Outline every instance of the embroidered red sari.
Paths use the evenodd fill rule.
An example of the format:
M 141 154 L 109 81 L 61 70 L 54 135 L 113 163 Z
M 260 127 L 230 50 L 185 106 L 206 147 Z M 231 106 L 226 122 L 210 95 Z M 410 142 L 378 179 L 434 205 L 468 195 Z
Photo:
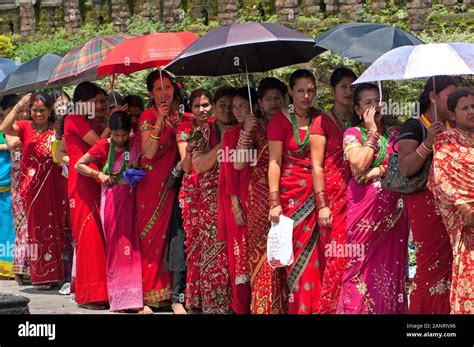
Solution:
M 165 122 L 163 126 L 158 150 L 153 159 L 142 158 L 142 164 L 147 174 L 137 187 L 137 225 L 140 239 L 142 256 L 143 285 L 144 301 L 145 305 L 158 307 L 162 302 L 171 300 L 172 292 L 172 273 L 164 270 L 164 261 L 167 233 L 176 190 L 167 188 L 166 183 L 177 160 L 178 154 L 175 129 Z M 146 130 L 158 120 L 154 107 L 144 111 L 139 120 L 140 133 Z
M 280 189 L 280 199 L 282 207 L 282 214 L 294 220 L 293 241 L 294 260 L 293 264 L 287 267 L 287 281 L 290 292 L 289 297 L 288 314 L 309 314 L 318 312 L 321 284 L 319 266 L 319 257 L 317 249 L 317 244 L 319 236 L 319 231 L 315 209 L 314 192 L 312 183 L 311 162 L 311 156 L 309 143 L 301 148 L 296 144 L 291 123 L 283 113 L 278 113 L 273 116 L 268 125 L 267 134 L 269 141 L 278 141 L 283 143 L 283 153 L 281 166 Z M 307 131 L 299 129 L 300 141 Z
M 242 170 L 238 171 L 234 168 L 234 160 L 228 160 L 236 147 L 242 125 L 239 124 L 231 128 L 225 133 L 222 144 L 222 150 L 223 158 L 220 166 L 219 183 L 219 193 L 218 197 L 221 208 L 218 211 L 218 219 L 223 221 L 223 223 L 219 223 L 220 227 L 219 234 L 226 236 L 222 239 L 227 243 L 227 252 L 229 264 L 229 273 L 231 280 L 233 298 L 231 307 L 234 312 L 238 314 L 248 314 L 250 306 L 250 276 L 248 260 L 248 244 L 247 240 L 248 234 L 247 226 L 240 226 L 236 224 L 232 211 L 231 195 L 238 196 L 240 200 L 245 214 L 247 215 L 248 211 L 246 203 L 248 187 L 250 178 L 250 169 L 247 167 Z
M 343 248 L 346 240 L 346 215 L 347 199 L 346 192 L 351 173 L 349 163 L 344 161 L 343 144 L 343 139 L 344 129 L 342 124 L 328 116 L 324 114 L 314 120 L 310 133 L 326 137 L 326 145 L 324 162 L 323 166 L 324 170 L 324 190 L 328 200 L 332 216 L 332 227 L 328 228 L 320 226 L 320 238 L 318 246 L 318 250 L 320 259 L 320 271 L 322 278 L 322 283 L 320 305 L 318 312 L 322 314 L 336 314 L 342 283 L 342 277 L 347 264 L 347 258 L 343 256 L 338 256 L 337 249 Z
M 197 204 L 197 209 L 200 217 L 195 237 L 187 240 L 187 253 L 186 305 L 187 309 L 200 310 L 206 314 L 222 314 L 231 313 L 232 291 L 230 283 L 229 270 L 226 243 L 218 239 L 217 216 L 217 205 L 219 170 L 219 166 L 217 162 L 212 169 L 205 173 L 199 175 L 199 181 L 200 195 Z M 216 146 L 218 142 L 215 125 L 208 123 L 202 130 L 208 142 L 208 149 Z
M 62 168 L 53 162 L 51 152 L 51 145 L 54 138 L 54 130 L 52 126 L 42 133 L 38 133 L 34 128 L 31 121 L 23 120 L 16 123 L 19 128 L 19 137 L 22 142 L 22 156 L 20 166 L 20 190 L 25 202 L 25 210 L 28 223 L 28 244 L 30 272 L 30 277 L 33 284 L 61 282 L 65 280 L 65 265 L 64 258 L 66 249 L 65 241 L 67 224 L 67 191 L 66 180 L 61 174 Z
M 68 191 L 70 215 L 76 254 L 75 293 L 77 303 L 82 304 L 108 301 L 106 274 L 105 242 L 100 219 L 100 186 L 94 179 L 79 174 L 74 168 L 76 162 L 91 148 L 82 138 L 92 129 L 98 134 L 102 133 L 96 119 L 89 120 L 79 115 L 71 115 L 66 116 L 64 123 L 64 139 L 67 152 L 70 158 L 69 164 Z M 95 164 L 90 164 L 94 169 L 98 169 Z
M 452 277 L 450 302 L 452 314 L 474 314 L 474 227 L 465 226 L 463 217 L 459 209 L 459 205 L 466 204 L 473 206 L 474 200 L 474 135 L 460 129 L 453 129 L 444 132 L 438 136 L 434 145 L 434 155 L 431 173 L 428 186 L 433 193 L 445 224 L 450 238 L 453 255 Z
M 249 266 L 251 274 L 251 301 L 250 312 L 253 314 L 287 314 L 288 292 L 286 285 L 286 271 L 282 268 L 273 269 L 268 263 L 266 254 L 268 233 L 270 226 L 268 219 L 269 204 L 268 199 L 269 190 L 268 185 L 268 168 L 269 160 L 268 143 L 265 129 L 261 125 L 253 131 L 253 136 L 254 140 L 253 147 L 257 152 L 257 163 L 253 166 L 249 166 L 251 173 L 246 203 L 247 207 L 248 246 L 249 260 Z

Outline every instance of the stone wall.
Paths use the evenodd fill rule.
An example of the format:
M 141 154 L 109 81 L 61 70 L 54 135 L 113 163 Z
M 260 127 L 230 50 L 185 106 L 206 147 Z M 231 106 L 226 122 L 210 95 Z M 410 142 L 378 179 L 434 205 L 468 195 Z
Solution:
M 359 9 L 364 8 L 376 13 L 384 9 L 387 5 L 387 0 L 220 0 L 71 0 L 4 0 L 0 5 L 0 33 L 10 33 L 12 30 L 25 36 L 30 36 L 36 33 L 48 33 L 58 27 L 65 26 L 69 32 L 74 33 L 78 31 L 83 20 L 99 23 L 99 18 L 104 22 L 112 22 L 117 31 L 126 31 L 127 20 L 135 14 L 145 19 L 153 18 L 162 21 L 167 28 L 180 21 L 187 15 L 194 19 L 200 19 L 217 20 L 220 25 L 226 25 L 236 22 L 241 14 L 258 18 L 263 14 L 276 14 L 278 21 L 291 25 L 297 21 L 298 16 L 304 16 L 311 21 L 297 25 L 310 26 L 313 17 L 315 22 L 319 22 L 327 16 L 338 14 L 349 21 L 355 21 Z M 417 32 L 430 27 L 427 18 L 431 10 L 433 0 L 395 0 L 395 6 L 406 6 L 409 17 L 411 31 Z M 442 0 L 443 4 L 449 8 L 457 5 L 459 0 Z M 449 23 L 450 19 L 461 18 L 467 14 L 448 14 L 445 21 Z M 466 6 L 474 5 L 474 0 L 462 0 Z

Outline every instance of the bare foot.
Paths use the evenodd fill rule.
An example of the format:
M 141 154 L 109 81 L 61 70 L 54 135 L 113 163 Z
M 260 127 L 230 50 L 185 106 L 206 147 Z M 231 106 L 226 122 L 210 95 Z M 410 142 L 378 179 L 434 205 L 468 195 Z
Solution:
M 20 285 L 24 285 L 24 278 L 23 274 L 15 274 L 15 281 Z
M 152 314 L 153 314 L 153 313 L 152 309 L 148 306 L 145 305 L 138 313 L 141 314 L 146 314 L 144 315 Z
M 173 303 L 171 306 L 172 309 L 174 314 L 187 314 L 187 311 L 186 311 L 184 306 L 180 303 Z

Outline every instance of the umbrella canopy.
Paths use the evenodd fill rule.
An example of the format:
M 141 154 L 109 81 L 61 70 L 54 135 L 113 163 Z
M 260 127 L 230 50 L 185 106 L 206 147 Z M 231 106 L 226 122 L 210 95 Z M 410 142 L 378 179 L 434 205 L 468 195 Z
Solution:
M 327 49 L 334 53 L 343 57 L 349 58 L 365 64 L 370 64 L 385 53 L 395 48 L 408 45 L 415 45 L 424 44 L 421 40 L 397 27 L 371 23 L 350 23 L 337 26 L 323 33 L 315 39 L 316 46 Z
M 16 61 L 4 58 L 0 58 L 0 82 L 2 81 L 10 74 L 20 66 Z
M 188 46 L 199 38 L 197 34 L 189 32 L 171 32 L 167 33 L 155 33 L 134 38 L 123 41 L 113 48 L 104 60 L 99 64 L 97 76 L 115 73 L 122 73 L 127 75 L 140 70 L 163 66 L 171 62 L 175 57 L 183 52 Z
M 399 47 L 386 53 L 369 66 L 364 72 L 353 84 L 357 84 L 367 82 L 389 80 L 402 80 L 443 75 L 467 75 L 474 74 L 474 44 L 464 43 L 439 43 L 437 44 L 427 44 L 412 46 Z
M 314 47 L 314 40 L 296 31 L 281 25 L 268 23 L 245 23 L 221 27 L 213 30 L 196 41 L 164 68 L 176 75 L 199 76 L 217 76 L 235 74 L 246 72 L 263 72 L 281 67 L 307 62 L 326 50 L 319 47 Z
M 54 68 L 58 65 L 62 58 L 62 55 L 52 54 L 47 54 L 24 63 L 8 76 L 0 83 L 0 92 L 2 95 L 16 93 L 27 92 L 45 88 Z
M 101 61 L 106 57 L 113 47 L 124 40 L 131 38 L 136 36 L 125 34 L 98 36 L 82 45 L 75 48 L 65 55 L 54 71 L 47 85 L 68 85 L 77 84 L 84 81 L 97 79 L 97 68 Z

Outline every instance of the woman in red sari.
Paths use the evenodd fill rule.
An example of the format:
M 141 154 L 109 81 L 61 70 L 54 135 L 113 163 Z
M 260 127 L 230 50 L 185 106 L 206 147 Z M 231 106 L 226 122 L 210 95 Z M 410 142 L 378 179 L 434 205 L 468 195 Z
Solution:
M 99 136 L 108 137 L 109 133 L 108 129 L 104 129 L 100 124 L 106 122 L 109 110 L 106 92 L 91 82 L 83 82 L 77 86 L 74 92 L 73 101 L 76 106 L 80 104 L 90 106 L 83 108 L 83 114 L 68 114 L 64 121 L 64 129 L 63 142 L 58 146 L 58 150 L 64 152 L 57 156 L 65 163 L 69 165 L 68 190 L 70 217 L 76 253 L 76 271 L 73 286 L 75 293 L 75 300 L 82 307 L 92 309 L 105 309 L 108 298 L 106 279 L 106 263 L 104 239 L 100 217 L 100 186 L 94 179 L 80 175 L 74 167 L 78 160 L 99 140 Z M 91 164 L 93 168 L 97 170 L 96 164 Z
M 230 282 L 226 243 L 218 238 L 218 232 L 217 223 L 219 167 L 218 156 L 221 146 L 221 137 L 227 127 L 220 122 L 205 122 L 201 127 L 194 129 L 189 142 L 193 145 L 192 164 L 199 176 L 198 183 L 200 191 L 196 208 L 200 216 L 194 238 L 186 240 L 188 249 L 187 270 L 186 307 L 193 312 L 201 312 L 205 314 L 224 314 L 231 313 L 232 293 Z M 213 107 L 212 102 L 212 94 L 208 91 L 202 89 L 200 98 L 194 98 L 192 105 L 193 115 L 200 121 L 207 121 L 211 115 Z
M 111 311 L 117 311 L 128 310 L 137 311 L 143 308 L 142 273 L 141 265 L 140 246 L 135 221 L 135 189 L 138 181 L 131 182 L 126 175 L 130 169 L 137 167 L 140 157 L 140 143 L 136 136 L 130 136 L 132 125 L 130 117 L 126 112 L 115 112 L 110 116 L 109 127 L 111 131 L 111 138 L 99 140 L 75 165 L 75 169 L 82 175 L 95 178 L 102 186 L 101 209 L 100 213 L 106 242 L 106 254 L 107 286 Z M 91 162 L 97 163 L 101 171 L 88 167 Z
M 251 294 L 250 313 L 255 314 L 283 314 L 287 312 L 287 297 L 285 269 L 280 268 L 274 269 L 268 263 L 266 254 L 268 230 L 270 226 L 268 219 L 268 163 L 269 157 L 266 131 L 267 125 L 273 115 L 282 111 L 285 106 L 285 99 L 288 89 L 284 83 L 277 79 L 270 77 L 262 80 L 259 85 L 257 98 L 262 117 L 257 118 L 247 110 L 248 115 L 240 126 L 237 141 L 237 153 L 254 153 L 253 158 L 249 155 L 243 158 L 237 157 L 233 167 L 241 172 L 245 169 L 250 170 L 250 176 L 245 201 L 246 219 L 248 230 L 248 255 L 250 278 Z
M 327 201 L 325 205 L 317 206 L 320 231 L 320 237 L 318 250 L 320 259 L 320 273 L 322 277 L 322 284 L 320 306 L 318 312 L 322 314 L 335 314 L 337 309 L 342 281 L 342 277 L 347 263 L 347 257 L 337 255 L 337 249 L 342 247 L 345 243 L 346 227 L 346 191 L 350 176 L 350 168 L 348 163 L 343 160 L 343 132 L 352 125 L 353 89 L 352 84 L 357 76 L 348 68 L 338 68 L 333 73 L 330 80 L 334 97 L 334 105 L 330 112 L 319 117 L 314 121 L 311 130 L 310 140 L 312 157 L 313 183 L 315 194 Z
M 28 223 L 28 243 L 30 267 L 30 276 L 32 283 L 38 289 L 50 289 L 56 287 L 64 281 L 65 277 L 64 261 L 67 220 L 66 209 L 67 203 L 66 180 L 61 174 L 61 167 L 53 162 L 51 151 L 51 147 L 54 136 L 54 120 L 51 115 L 54 100 L 48 95 L 43 93 L 36 93 L 32 95 L 28 93 L 7 116 L 2 123 L 1 132 L 13 136 L 18 136 L 22 143 L 22 156 L 20 166 L 20 192 L 25 201 L 25 210 Z M 28 102 L 31 101 L 31 120 L 22 120 L 15 123 L 15 119 Z
M 310 130 L 313 120 L 320 115 L 312 106 L 316 92 L 316 84 L 314 75 L 309 70 L 297 70 L 291 75 L 289 92 L 293 100 L 289 114 L 281 112 L 274 115 L 268 124 L 267 133 L 269 144 L 269 167 L 268 174 L 269 186 L 270 220 L 275 223 L 279 223 L 279 218 L 282 214 L 294 220 L 293 241 L 294 260 L 293 264 L 287 267 L 287 279 L 289 291 L 289 304 L 288 313 L 293 314 L 309 314 L 317 312 L 319 305 L 321 282 L 319 270 L 319 259 L 317 248 L 319 233 L 315 208 L 314 192 L 312 187 L 311 158 L 309 139 Z
M 427 189 L 406 196 L 409 219 L 416 255 L 416 272 L 410 290 L 409 313 L 416 314 L 449 314 L 449 296 L 451 277 L 452 252 L 447 231 L 439 211 L 436 207 L 432 192 Z M 426 161 L 432 159 L 432 147 L 437 135 L 452 127 L 448 119 L 447 97 L 457 89 L 456 81 L 450 76 L 436 76 L 436 90 L 433 92 L 433 82 L 431 78 L 426 82 L 424 90 L 419 99 L 421 119 L 412 118 L 405 122 L 400 131 L 401 140 L 398 142 L 400 170 L 403 175 L 410 176 L 420 171 Z M 440 121 L 435 122 L 435 102 Z
M 250 112 L 249 94 L 248 87 L 242 87 L 235 91 L 232 101 L 232 113 L 239 124 L 234 126 L 226 132 L 222 142 L 222 156 L 219 160 L 221 163 L 219 180 L 219 204 L 226 207 L 218 212 L 220 220 L 224 214 L 225 222 L 223 230 L 219 230 L 219 234 L 225 234 L 224 241 L 228 244 L 227 249 L 233 297 L 231 308 L 236 314 L 248 314 L 250 307 L 250 272 L 248 260 L 248 252 L 247 207 L 246 203 L 251 170 L 247 165 L 238 172 L 234 166 L 238 153 L 236 149 L 240 132 L 246 118 L 256 119 Z M 256 112 L 258 108 L 256 90 L 250 88 L 253 102 L 253 108 Z
M 463 89 L 450 95 L 447 102 L 451 117 L 456 123 L 456 128 L 449 130 L 437 135 L 433 148 L 434 152 L 433 164 L 428 186 L 433 193 L 447 229 L 449 236 L 453 253 L 452 280 L 451 285 L 450 310 L 451 314 L 474 314 L 474 187 L 474 95 L 472 91 Z
M 165 271 L 165 252 L 167 241 L 168 228 L 176 191 L 175 187 L 167 187 L 167 182 L 178 159 L 178 150 L 176 142 L 176 130 L 170 120 L 175 117 L 177 112 L 170 109 L 173 98 L 174 90 L 171 78 L 165 71 L 156 70 L 147 76 L 147 88 L 153 105 L 141 115 L 139 122 L 139 136 L 141 136 L 143 158 L 141 163 L 147 174 L 137 188 L 137 223 L 141 246 L 143 279 L 144 313 L 152 313 L 150 306 L 159 307 L 169 303 L 172 298 L 172 272 Z

